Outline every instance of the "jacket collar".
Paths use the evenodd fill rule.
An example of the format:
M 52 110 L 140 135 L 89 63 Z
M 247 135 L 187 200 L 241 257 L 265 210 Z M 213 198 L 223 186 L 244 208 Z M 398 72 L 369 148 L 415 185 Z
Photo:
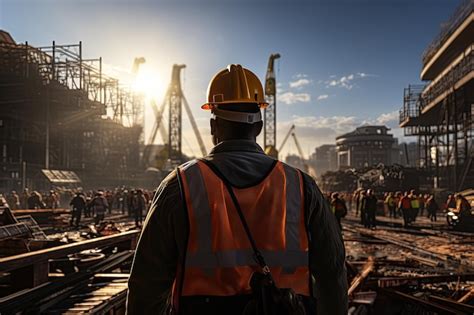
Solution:
M 263 150 L 257 143 L 252 140 L 227 140 L 219 143 L 211 150 L 210 155 L 218 153 L 237 151 L 241 151 L 259 153 L 264 154 Z

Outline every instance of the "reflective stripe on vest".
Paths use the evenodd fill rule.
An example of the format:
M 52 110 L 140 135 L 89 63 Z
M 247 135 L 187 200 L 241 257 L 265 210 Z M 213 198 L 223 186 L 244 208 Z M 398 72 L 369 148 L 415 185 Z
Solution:
M 253 252 L 235 208 L 222 180 L 204 163 L 199 160 L 182 165 L 179 169 L 189 220 L 189 237 L 185 261 L 182 289 L 182 296 L 201 295 L 210 295 L 225 296 L 250 293 L 249 281 L 253 272 L 259 269 L 253 257 Z M 292 287 L 299 294 L 309 295 L 308 245 L 304 219 L 303 191 L 301 174 L 296 170 L 278 161 L 274 168 L 264 180 L 255 186 L 241 189 L 233 188 L 256 243 L 270 268 L 278 286 L 283 287 Z

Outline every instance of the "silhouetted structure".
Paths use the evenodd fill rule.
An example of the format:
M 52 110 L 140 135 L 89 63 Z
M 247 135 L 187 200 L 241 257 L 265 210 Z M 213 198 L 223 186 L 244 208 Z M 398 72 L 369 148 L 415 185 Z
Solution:
M 70 45 L 56 45 L 54 41 L 50 47 L 32 47 L 27 43 L 18 45 L 8 33 L 0 30 L 0 135 L 2 146 L 0 176 L 0 190 L 20 189 L 26 186 L 33 187 L 40 185 L 45 179 L 41 170 L 66 170 L 76 172 L 85 184 L 90 183 L 97 185 L 111 185 L 133 181 L 139 164 L 139 142 L 142 131 L 141 125 L 143 104 L 142 99 L 120 87 L 118 80 L 105 75 L 102 70 L 102 59 L 84 59 L 82 53 L 82 43 Z
M 473 135 L 474 75 L 474 0 L 469 0 L 463 2 L 448 22 L 444 24 L 441 32 L 428 47 L 423 55 L 423 65 L 421 73 L 421 79 L 428 82 L 425 86 L 411 85 L 404 90 L 404 104 L 400 114 L 400 126 L 404 128 L 405 135 L 418 137 L 418 157 L 417 166 L 430 172 L 434 187 L 454 191 L 474 187 L 474 172 L 472 143 Z

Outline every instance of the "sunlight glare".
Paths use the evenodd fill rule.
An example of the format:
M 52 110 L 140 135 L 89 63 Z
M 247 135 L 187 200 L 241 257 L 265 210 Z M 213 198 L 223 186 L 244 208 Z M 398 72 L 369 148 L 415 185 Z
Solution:
M 134 81 L 133 85 L 133 89 L 138 92 L 144 94 L 146 98 L 150 100 L 153 99 L 159 103 L 164 96 L 165 90 L 165 84 L 157 71 L 154 71 L 147 66 L 147 64 L 144 64 L 139 67 L 138 73 Z

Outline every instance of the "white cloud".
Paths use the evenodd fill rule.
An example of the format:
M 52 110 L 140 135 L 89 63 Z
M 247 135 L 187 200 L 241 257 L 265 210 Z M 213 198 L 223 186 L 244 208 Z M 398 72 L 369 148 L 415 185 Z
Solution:
M 321 95 L 320 94 L 317 98 L 317 100 L 322 100 L 330 98 L 329 97 L 329 95 L 325 94 Z
M 277 98 L 278 100 L 279 101 L 285 104 L 290 105 L 297 103 L 303 102 L 307 102 L 311 101 L 311 95 L 308 93 L 302 93 L 284 92 L 286 93 L 279 94 Z
M 298 79 L 302 78 L 306 78 L 309 76 L 306 74 L 298 73 L 300 74 L 293 75 L 293 78 L 297 78 Z
M 376 118 L 376 122 L 379 124 L 385 124 L 389 125 L 395 122 L 398 124 L 399 116 L 399 112 L 396 110 L 388 113 L 384 113 L 380 115 Z
M 295 81 L 289 82 L 290 89 L 291 88 L 302 88 L 302 87 L 311 83 L 311 80 L 305 79 L 306 78 L 301 78 Z
M 331 80 L 326 81 L 326 87 L 341 87 L 350 90 L 354 87 L 354 82 L 358 79 L 366 78 L 367 77 L 372 76 L 376 76 L 377 75 L 372 75 L 361 72 L 358 72 L 358 73 L 346 75 L 339 78 L 333 75 L 329 76 Z

